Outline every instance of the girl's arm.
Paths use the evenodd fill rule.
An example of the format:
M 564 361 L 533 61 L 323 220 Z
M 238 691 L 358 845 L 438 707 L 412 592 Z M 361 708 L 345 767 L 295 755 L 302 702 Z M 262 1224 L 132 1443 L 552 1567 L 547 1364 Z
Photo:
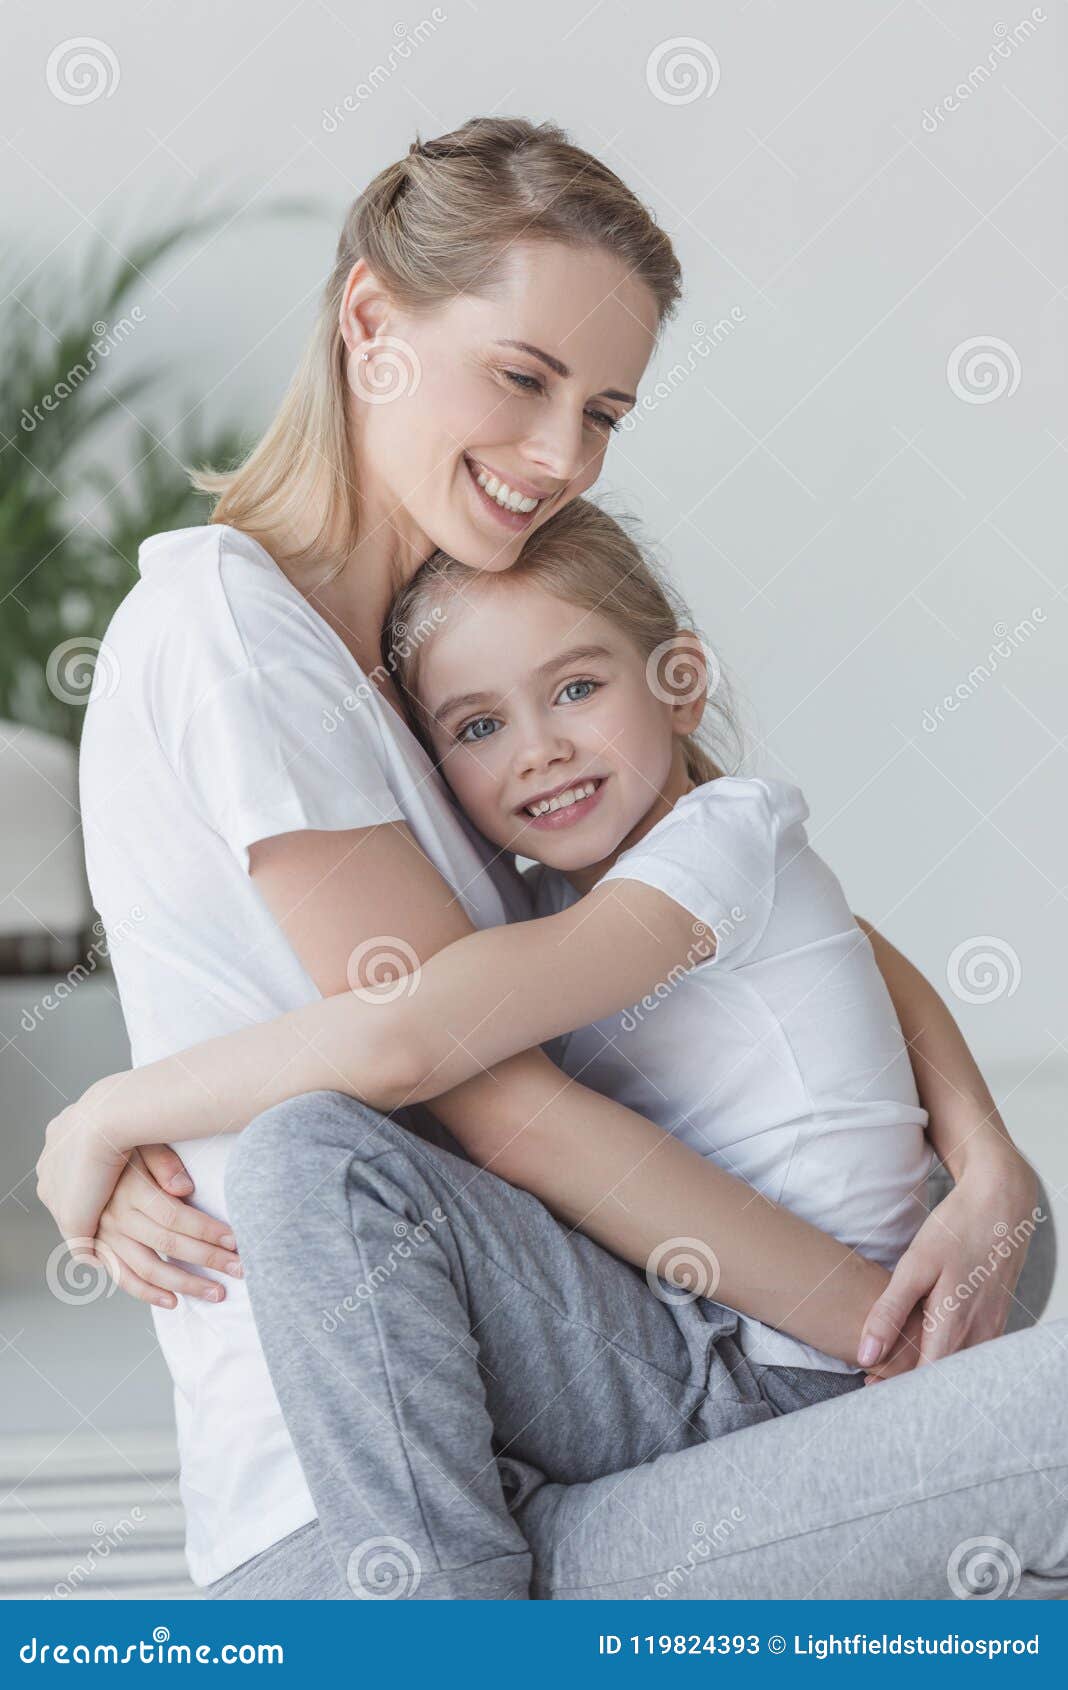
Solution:
M 872 1366 L 891 1355 L 910 1313 L 922 1300 L 926 1310 L 918 1352 L 925 1362 L 1000 1334 L 1003 1330 L 1036 1219 L 1037 1184 L 1031 1168 L 1011 1140 L 991 1094 L 948 1006 L 920 972 L 867 922 L 857 916 L 858 925 L 868 937 L 909 1047 L 920 1101 L 929 1116 L 928 1137 L 956 1183 L 952 1192 L 937 1206 L 899 1262 L 885 1293 L 873 1306 L 864 1325 L 861 1357 L 873 1357 Z M 970 1289 L 966 1298 L 957 1294 L 962 1283 Z
M 611 882 L 582 902 L 581 912 L 472 934 L 462 909 L 404 827 L 391 824 L 357 833 L 289 834 L 253 849 L 253 879 L 321 992 L 344 993 L 349 972 L 386 953 L 423 959 L 418 974 L 366 1000 L 350 992 L 102 1083 L 52 1123 L 40 1170 L 42 1194 L 68 1237 L 90 1235 L 130 1147 L 140 1140 L 186 1139 L 238 1127 L 275 1101 L 314 1089 L 352 1090 L 390 1108 L 404 1102 L 413 1059 L 426 1097 L 449 1090 L 435 1107 L 473 1159 L 530 1190 L 561 1216 L 641 1268 L 660 1267 L 667 1278 L 686 1251 L 664 1247 L 698 1242 L 692 1285 L 844 1359 L 851 1358 L 866 1310 L 888 1281 L 883 1270 L 782 1209 L 629 1110 L 563 1077 L 532 1044 L 633 1001 L 705 949 L 706 939 L 670 899 L 634 883 Z M 81 1156 L 88 1128 L 101 1158 L 92 1171 Z

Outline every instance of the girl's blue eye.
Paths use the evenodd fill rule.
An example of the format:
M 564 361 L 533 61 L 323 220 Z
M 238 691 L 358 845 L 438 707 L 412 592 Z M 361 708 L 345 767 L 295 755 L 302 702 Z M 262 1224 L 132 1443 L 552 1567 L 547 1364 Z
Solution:
M 592 696 L 600 684 L 588 679 L 569 681 L 562 690 L 561 696 L 569 694 L 568 702 L 580 702 Z M 580 688 L 588 689 L 575 697 L 573 689 Z
M 463 727 L 457 735 L 458 741 L 472 743 L 490 737 L 495 730 L 495 719 L 488 717 L 483 717 L 474 720 Z M 475 731 L 488 726 L 491 732 L 487 733 Z

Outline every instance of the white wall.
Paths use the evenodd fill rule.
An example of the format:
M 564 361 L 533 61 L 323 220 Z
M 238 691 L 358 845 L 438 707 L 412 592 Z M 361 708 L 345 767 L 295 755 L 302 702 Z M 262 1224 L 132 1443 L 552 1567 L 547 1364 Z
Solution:
M 447 2 L 408 11 L 407 29 L 440 18 L 406 60 L 397 56 L 393 7 L 279 1 L 233 7 L 161 3 L 17 9 L 1 158 L 11 246 L 67 277 L 94 228 L 121 245 L 148 221 L 230 196 L 241 209 L 226 232 L 192 243 L 138 299 L 145 321 L 118 357 L 171 360 L 174 376 L 137 410 L 166 429 L 201 397 L 209 416 L 263 420 L 282 389 L 305 335 L 343 204 L 416 133 L 431 136 L 486 110 L 555 118 L 619 170 L 677 238 L 688 295 L 645 391 L 678 362 L 694 369 L 614 444 L 604 486 L 645 517 L 748 701 L 757 766 L 798 779 L 811 799 L 813 833 L 855 901 L 944 984 L 948 957 L 966 940 L 989 934 L 1017 986 L 959 1008 L 967 1032 L 990 1068 L 1025 1073 L 1068 1038 L 1063 1005 L 1065 784 L 1064 418 L 1066 101 L 1064 5 L 1049 0 L 1019 46 L 1010 32 L 1029 11 L 982 0 L 634 6 Z M 82 35 L 104 40 L 120 72 L 110 95 L 79 106 L 56 99 L 45 72 L 53 48 Z M 672 105 L 647 86 L 649 56 L 672 37 L 697 37 L 717 56 L 721 79 L 711 95 Z M 988 403 L 967 402 L 947 380 L 947 359 L 974 337 L 1007 343 L 996 356 L 1019 386 Z M 1032 628 L 990 678 L 967 681 L 997 636 L 1030 618 Z M 282 222 L 256 219 L 268 201 L 314 195 L 322 212 Z M 949 112 L 940 105 L 1001 40 L 1005 57 Z M 377 63 L 391 74 L 333 127 L 322 115 L 358 91 Z M 924 716 L 960 684 L 968 696 L 931 732 Z M 691 349 L 718 319 L 732 328 L 706 358 Z

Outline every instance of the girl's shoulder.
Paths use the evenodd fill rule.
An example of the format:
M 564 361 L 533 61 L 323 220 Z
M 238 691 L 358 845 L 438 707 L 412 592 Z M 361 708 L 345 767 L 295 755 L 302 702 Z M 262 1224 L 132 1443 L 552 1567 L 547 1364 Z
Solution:
M 801 789 L 793 783 L 768 777 L 723 776 L 697 786 L 680 798 L 669 813 L 646 837 L 650 841 L 663 828 L 665 837 L 681 830 L 713 833 L 722 842 L 736 829 L 751 838 L 766 833 L 771 840 L 789 827 L 804 823 L 809 817 L 809 807 Z

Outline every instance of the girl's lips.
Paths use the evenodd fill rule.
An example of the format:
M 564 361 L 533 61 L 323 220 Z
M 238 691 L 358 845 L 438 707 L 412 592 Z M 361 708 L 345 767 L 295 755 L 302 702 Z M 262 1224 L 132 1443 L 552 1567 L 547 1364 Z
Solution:
M 493 515 L 502 526 L 513 532 L 523 532 L 539 514 L 546 500 L 542 500 L 531 512 L 513 512 L 502 507 L 479 486 L 476 477 L 476 472 L 470 459 L 465 456 L 464 461 L 472 488 L 481 507 Z
M 591 813 L 598 803 L 603 791 L 606 777 L 600 777 L 595 791 L 588 797 L 554 811 L 550 811 L 536 817 L 530 816 L 524 809 L 521 813 L 527 826 L 544 831 L 555 831 L 573 825 Z

